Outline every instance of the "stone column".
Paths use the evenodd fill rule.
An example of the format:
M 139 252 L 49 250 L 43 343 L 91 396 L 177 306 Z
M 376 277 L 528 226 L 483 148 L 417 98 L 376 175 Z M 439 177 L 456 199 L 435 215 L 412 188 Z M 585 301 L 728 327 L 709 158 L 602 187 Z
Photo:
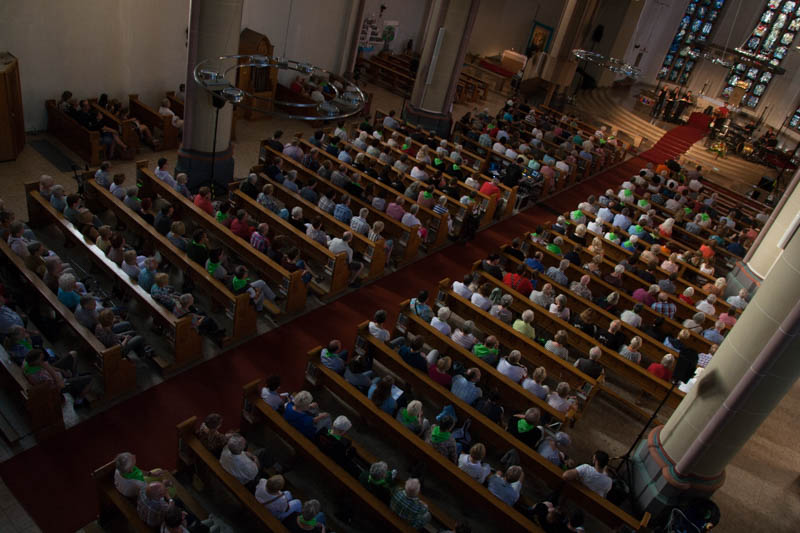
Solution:
M 608 53 L 608 57 L 623 59 L 631 39 L 636 31 L 638 21 L 646 2 L 629 2 L 623 20 L 619 26 L 614 37 L 614 41 Z M 612 85 L 618 75 L 606 69 L 603 69 L 597 83 L 599 87 L 607 87 Z
M 665 425 L 652 430 L 647 440 L 638 445 L 633 463 L 634 479 L 633 490 L 641 506 L 655 515 L 682 496 L 700 495 L 709 496 L 724 483 L 724 468 L 779 402 L 800 375 L 800 337 L 800 236 L 794 234 L 777 258 L 761 286 L 735 326 L 729 333 L 695 387 L 689 392 Z
M 745 256 L 728 275 L 728 294 L 736 294 L 740 288 L 745 288 L 750 292 L 754 291 L 768 274 L 781 251 L 777 246 L 800 212 L 800 171 L 796 171 L 794 176 L 768 220 L 761 230 L 758 237 Z
M 476 18 L 480 0 L 432 0 L 429 12 L 429 21 L 423 39 L 423 47 L 416 79 L 410 99 L 406 106 L 404 119 L 429 129 L 434 129 L 441 135 L 449 135 L 450 129 L 452 106 L 459 77 L 466 54 L 472 29 Z
M 195 83 L 193 76 L 194 67 L 200 60 L 238 53 L 241 24 L 243 0 L 192 0 L 190 8 L 188 56 L 186 80 L 186 93 L 183 141 L 178 153 L 177 171 L 189 174 L 189 185 L 192 190 L 210 182 L 212 159 L 214 160 L 214 182 L 223 187 L 233 176 L 234 163 L 231 136 L 233 109 L 229 103 L 220 109 L 217 123 L 217 112 L 211 95 Z M 235 86 L 235 70 L 226 77 L 231 84 Z M 209 68 L 220 71 L 224 68 L 221 64 L 216 65 L 212 63 Z M 216 147 L 213 146 L 216 122 Z M 231 66 L 232 61 L 225 65 Z

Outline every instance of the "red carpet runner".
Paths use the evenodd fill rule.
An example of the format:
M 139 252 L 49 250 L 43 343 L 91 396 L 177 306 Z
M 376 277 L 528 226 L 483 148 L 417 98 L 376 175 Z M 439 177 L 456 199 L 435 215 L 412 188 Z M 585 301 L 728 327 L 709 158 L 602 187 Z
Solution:
M 0 476 L 44 532 L 73 532 L 96 518 L 96 498 L 90 473 L 122 451 L 134 452 L 142 468 L 175 468 L 176 448 L 175 425 L 190 416 L 218 412 L 225 417 L 224 428 L 237 427 L 239 423 L 242 385 L 256 378 L 279 372 L 284 378 L 284 389 L 294 390 L 302 384 L 306 351 L 338 336 L 351 348 L 357 324 L 369 318 L 374 310 L 385 308 L 389 313 L 389 325 L 394 323 L 398 303 L 424 289 L 432 290 L 440 279 L 464 276 L 474 261 L 485 257 L 505 243 L 540 224 L 554 219 L 553 211 L 535 207 L 484 230 L 469 244 L 452 246 L 314 311 L 117 405 L 53 439 L 16 456 L 0 465 Z M 660 142 L 654 148 L 548 200 L 548 209 L 561 213 L 573 208 L 590 194 L 598 194 L 625 181 L 657 155 L 656 162 L 675 157 L 703 135 L 699 129 L 683 126 L 664 135 L 681 142 Z

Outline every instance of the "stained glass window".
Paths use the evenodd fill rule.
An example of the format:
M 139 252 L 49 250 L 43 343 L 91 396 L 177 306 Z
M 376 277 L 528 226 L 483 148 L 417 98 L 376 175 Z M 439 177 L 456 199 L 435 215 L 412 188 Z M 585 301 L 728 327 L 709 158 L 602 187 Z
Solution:
M 676 32 L 675 37 L 665 56 L 662 66 L 657 75 L 658 79 L 667 80 L 685 85 L 689 78 L 693 69 L 695 61 L 684 61 L 679 58 L 689 57 L 696 58 L 701 55 L 703 46 L 710 40 L 714 27 L 714 22 L 720 16 L 720 11 L 724 6 L 727 0 L 690 0 Z M 781 37 L 780 30 L 775 40 Z M 754 45 L 757 49 L 759 43 Z M 782 3 L 778 0 L 778 4 Z
M 768 0 L 759 19 L 759 23 L 744 44 L 744 48 L 754 54 L 756 59 L 777 67 L 786 56 L 800 29 L 800 11 L 796 0 Z M 773 77 L 773 73 L 755 66 L 748 67 L 745 63 L 738 63 L 731 72 L 721 93 L 721 97 L 728 98 L 733 94 L 733 88 L 737 86 L 745 90 L 741 102 L 730 102 L 735 105 L 743 104 L 754 109 L 761 100 Z

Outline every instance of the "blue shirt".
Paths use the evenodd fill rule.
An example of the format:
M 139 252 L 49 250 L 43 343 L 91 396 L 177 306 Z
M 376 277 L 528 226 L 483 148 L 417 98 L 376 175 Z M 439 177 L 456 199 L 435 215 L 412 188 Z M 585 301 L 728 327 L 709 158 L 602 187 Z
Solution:
M 58 291 L 58 300 L 62 302 L 66 307 L 73 311 L 77 308 L 80 302 L 80 296 L 77 292 L 73 291 L 66 292 L 59 288 Z
M 289 190 L 293 192 L 298 192 L 298 188 L 295 182 L 293 182 L 287 179 L 283 182 L 283 186 Z
M 529 267 L 538 272 L 542 273 L 546 272 L 544 266 L 538 259 L 532 258 L 525 258 L 525 264 Z
M 154 282 L 154 276 L 157 273 L 148 269 L 142 269 L 137 279 L 138 283 L 145 291 L 149 292 Z
M 0 334 L 5 335 L 9 334 L 14 326 L 19 326 L 24 327 L 24 323 L 19 314 L 9 307 L 5 305 L 0 307 Z
M 289 402 L 286 406 L 284 412 L 284 419 L 296 429 L 308 438 L 313 439 L 316 434 L 316 430 L 312 416 L 304 412 L 294 410 L 294 402 Z
M 740 243 L 736 242 L 732 242 L 732 243 L 728 245 L 726 249 L 731 253 L 740 257 L 743 257 L 746 253 L 745 249 Z
M 459 375 L 453 378 L 451 386 L 451 392 L 459 398 L 470 405 L 483 395 L 480 388 L 473 383 L 469 381 L 462 375 Z
M 347 205 L 343 204 L 336 204 L 334 210 L 333 214 L 336 219 L 340 221 L 349 225 L 351 219 L 353 215 L 351 209 Z
M 500 476 L 492 475 L 488 481 L 488 488 L 490 492 L 510 506 L 514 506 L 519 498 L 519 493 L 515 487 Z
M 397 406 L 396 402 L 391 394 L 386 398 L 386 399 L 380 406 L 381 410 L 393 416 Z M 369 399 L 372 399 L 374 393 L 377 387 L 377 380 L 369 387 L 367 395 Z
M 702 334 L 704 338 L 715 344 L 720 344 L 724 341 L 724 336 L 715 329 L 705 329 Z
M 321 361 L 323 365 L 337 373 L 342 374 L 344 370 L 345 366 L 345 362 L 339 354 L 329 352 L 327 348 L 324 348 L 321 353 Z

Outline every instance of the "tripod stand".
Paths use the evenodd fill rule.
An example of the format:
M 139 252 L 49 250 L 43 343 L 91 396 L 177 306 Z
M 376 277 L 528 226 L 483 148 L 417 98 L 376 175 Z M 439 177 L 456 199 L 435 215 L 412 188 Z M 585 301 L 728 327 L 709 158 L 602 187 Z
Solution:
M 650 417 L 644 425 L 626 453 L 621 457 L 619 465 L 617 467 L 618 474 L 624 465 L 625 471 L 625 479 L 628 489 L 628 498 L 633 509 L 636 510 L 636 504 L 633 497 L 633 493 L 632 489 L 633 485 L 632 479 L 633 473 L 631 466 L 631 456 L 634 450 L 656 418 L 659 412 L 671 395 L 680 380 L 678 376 L 672 376 L 671 386 L 669 390 L 662 399 Z

